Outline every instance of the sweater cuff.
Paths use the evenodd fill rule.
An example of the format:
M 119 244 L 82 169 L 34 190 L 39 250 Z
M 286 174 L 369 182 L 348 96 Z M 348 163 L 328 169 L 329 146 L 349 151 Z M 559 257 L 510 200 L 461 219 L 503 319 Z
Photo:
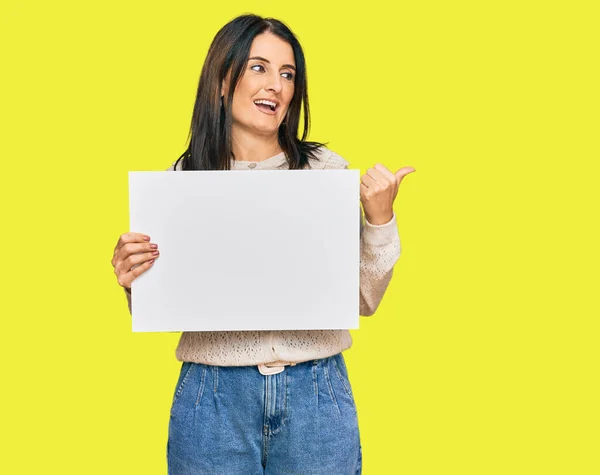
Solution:
M 385 245 L 399 239 L 395 211 L 391 220 L 387 223 L 380 225 L 374 225 L 370 223 L 365 219 L 365 223 L 363 231 L 363 239 L 365 243 L 373 245 Z

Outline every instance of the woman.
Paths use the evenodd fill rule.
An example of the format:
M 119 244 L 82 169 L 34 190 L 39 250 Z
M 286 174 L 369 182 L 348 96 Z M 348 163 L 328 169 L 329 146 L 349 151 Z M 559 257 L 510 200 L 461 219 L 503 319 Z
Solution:
M 169 473 L 174 475 L 191 474 L 355 474 L 361 472 L 361 450 L 356 410 L 342 352 L 352 345 L 348 330 L 304 331 L 183 332 L 175 354 L 182 365 L 171 408 L 167 453 Z M 168 170 L 213 170 L 318 169 L 347 168 L 348 162 L 319 143 L 306 141 L 309 125 L 309 111 L 305 62 L 302 48 L 290 30 L 279 20 L 244 14 L 224 26 L 213 40 L 202 70 L 193 115 L 189 147 Z M 405 167 L 393 173 L 378 163 L 361 178 L 361 200 L 366 221 L 361 224 L 360 315 L 372 315 L 385 292 L 400 252 L 400 243 L 392 205 L 403 177 L 415 168 Z M 157 244 L 151 243 L 149 236 L 131 232 L 120 236 L 112 261 L 119 284 L 125 288 L 131 310 L 131 282 L 154 265 L 159 255 Z M 297 139 L 301 108 L 304 116 L 302 139 Z

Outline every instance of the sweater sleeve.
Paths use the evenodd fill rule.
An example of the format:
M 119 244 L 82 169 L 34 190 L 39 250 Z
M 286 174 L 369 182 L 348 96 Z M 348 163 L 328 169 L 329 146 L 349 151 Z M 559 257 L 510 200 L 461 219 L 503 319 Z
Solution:
M 376 226 L 371 224 L 365 219 L 364 226 L 362 222 L 362 208 L 361 210 L 360 270 L 360 281 L 359 314 L 363 316 L 369 316 L 374 314 L 380 303 L 392 277 L 393 268 L 401 253 L 401 248 L 395 213 L 388 223 Z
M 359 295 L 359 315 L 364 316 L 373 315 L 378 307 L 392 278 L 393 268 L 400 256 L 401 248 L 395 213 L 389 222 L 381 225 L 373 225 L 365 219 L 361 207 L 360 214 L 360 274 Z M 348 169 L 349 162 L 332 151 L 324 164 L 324 169 L 341 168 Z

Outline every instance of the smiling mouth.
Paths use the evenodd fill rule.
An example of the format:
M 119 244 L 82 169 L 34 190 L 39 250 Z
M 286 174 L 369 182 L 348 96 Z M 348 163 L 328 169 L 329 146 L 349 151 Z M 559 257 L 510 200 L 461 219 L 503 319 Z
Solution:
M 278 107 L 276 103 L 271 101 L 263 100 L 256 100 L 258 101 L 254 101 L 254 103 L 259 110 L 270 115 L 274 115 Z

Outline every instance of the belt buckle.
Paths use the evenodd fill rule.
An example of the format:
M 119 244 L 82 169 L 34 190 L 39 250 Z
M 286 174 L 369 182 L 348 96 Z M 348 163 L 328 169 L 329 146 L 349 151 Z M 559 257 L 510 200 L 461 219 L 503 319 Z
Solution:
M 259 372 L 263 375 L 271 375 L 278 374 L 284 371 L 284 365 L 269 366 L 264 364 L 259 364 L 258 367 Z
M 278 374 L 282 372 L 284 367 L 284 365 L 276 366 L 268 366 L 265 364 L 259 364 L 258 367 L 258 371 L 263 375 L 267 376 L 271 374 Z

